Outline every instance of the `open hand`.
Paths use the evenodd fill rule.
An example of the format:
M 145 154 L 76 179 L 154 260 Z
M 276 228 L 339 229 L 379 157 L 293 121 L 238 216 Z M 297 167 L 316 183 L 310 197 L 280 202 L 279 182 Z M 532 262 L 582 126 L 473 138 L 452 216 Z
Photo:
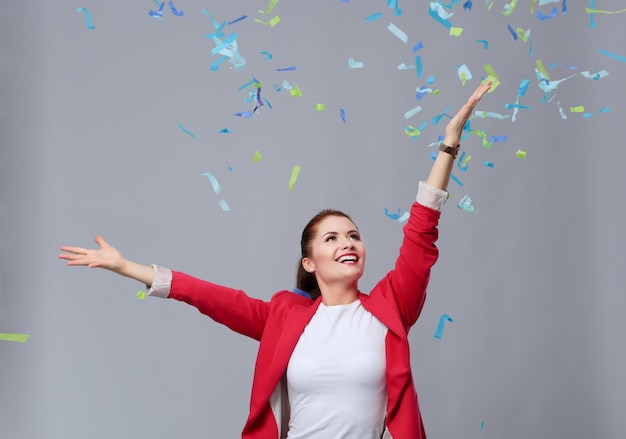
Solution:
M 63 246 L 60 249 L 66 253 L 59 254 L 59 258 L 67 260 L 67 266 L 86 266 L 92 268 L 104 268 L 119 273 L 125 264 L 125 260 L 120 252 L 115 248 L 110 245 L 100 236 L 96 236 L 95 241 L 100 248 L 98 249 L 87 249 L 79 247 Z
M 445 130 L 445 137 L 444 144 L 454 147 L 459 144 L 459 141 L 464 127 L 475 107 L 480 100 L 491 87 L 491 82 L 488 81 L 477 88 L 467 101 L 449 122 Z

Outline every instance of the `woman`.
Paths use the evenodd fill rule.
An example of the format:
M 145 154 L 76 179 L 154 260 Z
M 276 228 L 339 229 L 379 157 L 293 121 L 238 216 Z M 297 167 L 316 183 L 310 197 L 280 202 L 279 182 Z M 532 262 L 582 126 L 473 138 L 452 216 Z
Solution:
M 260 341 L 251 394 L 250 413 L 242 433 L 242 438 L 283 439 L 372 438 L 417 439 L 426 438 L 411 373 L 408 331 L 416 321 L 423 306 L 430 270 L 437 258 L 437 223 L 448 194 L 446 190 L 463 128 L 478 102 L 490 88 L 490 82 L 480 85 L 447 126 L 439 153 L 426 182 L 420 182 L 418 193 L 404 232 L 404 238 L 395 267 L 367 295 L 358 291 L 358 281 L 363 274 L 366 252 L 355 223 L 341 211 L 323 210 L 309 222 L 303 231 L 301 243 L 302 257 L 298 271 L 296 293 L 281 290 L 268 302 L 248 297 L 244 292 L 221 286 L 161 267 L 143 265 L 124 259 L 121 253 L 97 236 L 98 250 L 64 246 L 59 257 L 72 266 L 101 267 L 145 283 L 149 288 L 149 295 L 185 301 L 213 319 L 240 333 Z

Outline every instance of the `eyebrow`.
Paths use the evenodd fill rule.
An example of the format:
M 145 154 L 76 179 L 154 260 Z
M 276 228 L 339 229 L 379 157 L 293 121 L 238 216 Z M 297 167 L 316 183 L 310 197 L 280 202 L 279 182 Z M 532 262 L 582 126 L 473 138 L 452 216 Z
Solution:
M 334 231 L 330 231 L 321 236 L 324 237 L 327 235 L 337 235 L 338 233 Z M 358 234 L 359 233 L 358 230 L 353 229 L 349 231 L 348 230 L 347 234 L 356 233 Z

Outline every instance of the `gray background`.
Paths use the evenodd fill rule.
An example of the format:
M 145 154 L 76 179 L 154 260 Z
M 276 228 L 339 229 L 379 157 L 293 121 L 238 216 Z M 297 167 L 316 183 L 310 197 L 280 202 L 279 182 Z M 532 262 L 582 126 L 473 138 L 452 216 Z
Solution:
M 367 292 L 393 264 L 402 235 L 401 224 L 386 217 L 383 208 L 407 210 L 432 162 L 429 155 L 447 120 L 426 127 L 416 140 L 404 135 L 405 124 L 417 127 L 450 106 L 453 114 L 484 76 L 483 64 L 492 64 L 503 84 L 481 102 L 478 109 L 510 114 L 503 105 L 514 102 L 521 79 L 532 80 L 516 120 L 474 119 L 471 126 L 509 139 L 486 150 L 474 134 L 461 142 L 473 157 L 466 173 L 454 168 L 464 187 L 450 183 L 451 194 L 440 223 L 440 259 L 433 270 L 426 307 L 410 336 L 416 384 L 429 438 L 624 438 L 626 397 L 623 308 L 626 302 L 621 274 L 625 236 L 623 125 L 625 64 L 598 53 L 599 48 L 626 56 L 623 34 L 625 14 L 594 16 L 597 26 L 591 30 L 583 2 L 568 1 L 569 12 L 562 16 L 559 3 L 539 7 L 545 13 L 558 6 L 560 15 L 544 23 L 530 13 L 530 2 L 521 0 L 511 16 L 502 15 L 505 2 L 497 0 L 490 11 L 478 0 L 469 12 L 456 3 L 451 23 L 465 29 L 458 39 L 427 15 L 428 3 L 400 1 L 401 17 L 381 1 L 280 1 L 271 15 L 259 14 L 268 2 L 176 0 L 183 18 L 166 11 L 160 21 L 147 16 L 153 1 L 57 2 L 4 0 L 1 9 L 0 180 L 0 332 L 31 334 L 27 343 L 0 342 L 0 438 L 181 438 L 238 437 L 246 417 L 257 343 L 233 333 L 179 302 L 134 297 L 143 286 L 105 271 L 66 267 L 57 257 L 61 245 L 91 246 L 98 233 L 135 261 L 160 264 L 267 298 L 276 290 L 293 288 L 300 230 L 319 209 L 333 206 L 351 214 L 363 233 L 368 250 L 368 267 L 360 285 Z M 202 7 L 221 23 L 246 14 L 248 18 L 225 29 L 238 34 L 239 51 L 248 64 L 237 72 L 226 62 L 211 72 L 213 42 L 203 37 L 214 30 Z M 265 84 L 261 94 L 272 103 L 248 120 L 232 114 L 252 109 L 247 90 L 237 91 L 253 75 Z M 534 68 L 540 58 L 553 79 L 577 75 L 560 84 L 553 102 L 543 103 Z M 415 64 L 412 46 L 422 40 L 423 79 L 414 70 L 398 71 L 397 64 Z M 416 101 L 415 91 L 432 74 L 440 94 Z M 533 57 L 526 42 L 513 41 L 506 24 L 531 30 Z M 467 64 L 475 77 L 463 88 L 455 72 L 459 64 Z M 301 87 L 302 98 L 272 88 L 284 80 Z M 470 214 L 455 207 L 462 195 L 471 195 L 476 211 Z M 391 21 L 410 36 L 406 45 L 385 28 Z M 441 314 L 451 315 L 441 340 L 433 338 Z M 597 67 L 610 75 L 595 82 L 579 74 Z M 303 166 L 294 190 L 287 189 L 292 166 Z M 283 20 L 273 29 L 253 21 L 277 15 Z M 88 7 L 96 30 L 88 30 L 78 7 Z M 223 189 L 217 196 L 203 172 L 215 174 Z M 567 110 L 577 104 L 596 114 L 588 119 Z M 407 121 L 402 115 L 419 103 L 424 110 Z M 597 2 L 599 8 L 619 10 L 623 2 Z M 350 57 L 365 63 L 364 69 L 348 69 Z M 365 17 L 381 11 L 382 19 L 366 23 Z M 231 212 L 221 211 L 219 199 L 228 201 Z M 524 160 L 514 156 L 518 148 L 529 152 Z M 197 136 L 193 139 L 179 129 L 180 123 Z M 256 149 L 263 155 L 259 164 L 251 160 Z M 347 124 L 340 121 L 339 108 L 346 109 Z M 273 53 L 273 60 L 263 60 L 263 50 Z M 569 116 L 560 118 L 557 100 Z M 315 103 L 325 103 L 325 111 L 315 111 Z M 573 71 L 551 63 L 579 66 Z M 276 72 L 294 64 L 297 71 Z M 478 38 L 490 42 L 485 51 Z

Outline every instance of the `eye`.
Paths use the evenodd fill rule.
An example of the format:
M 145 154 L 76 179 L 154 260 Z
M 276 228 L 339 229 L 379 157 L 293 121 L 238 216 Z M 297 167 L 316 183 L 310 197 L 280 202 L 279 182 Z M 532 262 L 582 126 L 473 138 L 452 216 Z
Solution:
M 336 240 L 336 237 L 331 235 L 326 237 L 325 242 L 328 242 Z
M 350 239 L 356 240 L 360 240 L 360 237 L 358 233 L 354 233 L 350 235 Z

